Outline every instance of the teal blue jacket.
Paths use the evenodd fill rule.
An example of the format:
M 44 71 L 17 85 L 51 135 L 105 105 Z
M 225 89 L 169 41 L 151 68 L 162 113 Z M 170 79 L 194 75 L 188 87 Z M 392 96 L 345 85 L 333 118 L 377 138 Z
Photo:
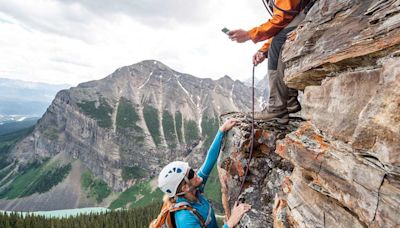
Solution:
M 200 168 L 197 173 L 203 180 L 202 184 L 199 188 L 197 192 L 198 202 L 191 202 L 186 199 L 182 197 L 178 197 L 177 203 L 181 202 L 185 202 L 189 203 L 192 207 L 198 211 L 205 221 L 210 220 L 206 228 L 217 228 L 218 226 L 216 220 L 214 211 L 212 207 L 206 198 L 202 194 L 206 183 L 209 176 L 218 158 L 224 133 L 219 130 L 207 154 L 205 161 Z M 176 212 L 175 213 L 175 221 L 178 228 L 201 228 L 201 223 L 197 217 L 191 212 L 187 210 L 181 210 Z M 227 224 L 224 224 L 223 228 L 228 228 Z

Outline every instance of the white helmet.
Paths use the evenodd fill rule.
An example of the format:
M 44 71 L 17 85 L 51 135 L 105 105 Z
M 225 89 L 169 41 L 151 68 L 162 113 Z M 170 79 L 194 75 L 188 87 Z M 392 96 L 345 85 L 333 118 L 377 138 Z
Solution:
M 178 187 L 181 182 L 184 178 L 189 168 L 189 164 L 185 162 L 181 161 L 174 161 L 165 166 L 160 173 L 158 179 L 158 187 L 165 193 L 170 197 L 176 196 L 175 195 Z

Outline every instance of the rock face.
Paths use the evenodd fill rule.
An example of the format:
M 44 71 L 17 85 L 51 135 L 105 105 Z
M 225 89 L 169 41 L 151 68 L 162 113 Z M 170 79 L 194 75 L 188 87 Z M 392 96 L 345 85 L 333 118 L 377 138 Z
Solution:
M 336 219 L 344 216 L 356 218 L 358 225 L 363 226 L 381 227 L 387 225 L 392 227 L 400 223 L 398 216 L 399 211 L 400 189 L 398 184 L 399 178 L 399 173 L 393 173 L 377 158 L 365 152 L 355 150 L 348 144 L 325 135 L 309 122 L 304 122 L 298 130 L 290 134 L 283 140 L 278 142 L 276 152 L 296 166 L 294 173 L 290 178 L 291 182 L 290 191 L 287 191 L 288 213 L 292 214 L 295 220 L 306 226 L 316 225 L 321 227 L 325 225 L 342 223 Z M 314 205 L 320 205 L 327 202 L 331 202 L 325 209 Z M 339 206 L 346 209 L 340 212 L 334 209 Z M 312 195 L 321 195 L 319 201 Z M 388 187 L 389 191 L 383 190 Z
M 285 71 L 286 82 L 290 87 L 302 89 L 309 85 L 315 85 L 328 76 L 335 76 L 343 72 L 356 71 L 361 71 L 367 69 L 379 68 L 378 60 L 383 57 L 387 56 L 399 49 L 400 33 L 399 2 L 395 0 L 368 0 L 364 1 L 348 0 L 334 0 L 330 1 L 322 0 L 318 0 L 314 5 L 303 22 L 296 30 L 297 38 L 286 43 L 284 52 L 282 54 L 286 67 Z
M 286 43 L 283 52 L 283 57 L 286 64 L 285 73 L 285 82 L 291 87 L 304 91 L 301 115 L 304 121 L 291 120 L 289 124 L 279 137 L 271 137 L 272 141 L 259 140 L 262 135 L 274 135 L 279 128 L 264 128 L 260 122 L 256 124 L 255 147 L 257 151 L 272 151 L 253 158 L 242 197 L 247 202 L 253 205 L 253 209 L 241 220 L 240 227 L 400 227 L 400 50 L 400 1 L 357 1 L 353 0 L 337 1 L 319 0 L 315 4 L 302 24 L 294 31 L 296 38 Z M 219 165 L 224 194 L 225 210 L 229 210 L 238 193 L 238 179 L 244 175 L 236 170 L 243 170 L 248 153 L 242 142 L 249 146 L 249 123 L 243 122 L 241 127 L 234 130 L 235 136 L 228 135 L 224 154 Z M 272 169 L 270 165 L 254 165 L 263 160 L 275 161 Z M 234 167 L 243 167 L 234 169 L 225 161 L 233 161 Z M 268 177 L 261 182 L 259 177 Z
M 243 218 L 242 225 L 249 227 L 259 227 L 272 226 L 272 214 L 273 200 L 276 194 L 280 192 L 280 185 L 284 178 L 292 172 L 293 166 L 289 163 L 274 153 L 276 145 L 276 140 L 284 138 L 286 134 L 298 128 L 299 120 L 294 119 L 289 126 L 281 126 L 271 123 L 257 123 L 255 132 L 254 147 L 250 164 L 248 162 L 251 142 L 250 138 L 251 132 L 251 123 L 241 114 L 231 114 L 223 116 L 223 119 L 234 117 L 242 121 L 240 125 L 231 130 L 225 138 L 224 144 L 222 147 L 223 152 L 218 163 L 218 168 L 221 183 L 223 204 L 226 215 L 230 217 L 230 209 L 236 200 L 251 202 L 254 209 Z M 246 190 L 239 196 L 239 191 L 248 165 L 250 168 L 250 172 L 246 179 L 244 186 Z
M 53 157 L 61 153 L 72 159 L 80 160 L 83 166 L 89 168 L 95 175 L 101 177 L 114 191 L 122 191 L 134 184 L 136 179 L 151 178 L 157 175 L 161 168 L 171 160 L 185 159 L 195 163 L 203 160 L 205 147 L 214 136 L 219 124 L 218 116 L 223 112 L 239 110 L 250 110 L 251 90 L 239 81 L 234 81 L 227 76 L 218 80 L 202 79 L 186 74 L 176 72 L 158 61 L 148 60 L 133 65 L 120 68 L 104 79 L 81 84 L 68 90 L 60 91 L 44 115 L 39 121 L 33 132 L 14 147 L 10 154 L 10 159 L 18 162 L 17 168 L 33 160 Z M 79 183 L 80 175 L 75 177 Z

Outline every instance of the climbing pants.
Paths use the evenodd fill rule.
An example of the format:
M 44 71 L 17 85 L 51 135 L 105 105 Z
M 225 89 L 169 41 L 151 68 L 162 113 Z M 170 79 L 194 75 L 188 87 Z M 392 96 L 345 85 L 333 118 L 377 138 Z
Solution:
M 297 97 L 298 93 L 295 89 L 288 88 L 284 82 L 284 64 L 281 57 L 282 47 L 285 42 L 287 38 L 287 34 L 294 30 L 297 26 L 305 17 L 304 13 L 300 13 L 286 28 L 282 30 L 273 38 L 270 46 L 268 52 L 268 67 L 269 89 L 270 92 L 268 102 L 266 108 L 268 112 L 279 112 L 285 110 L 287 107 L 287 102 L 289 98 L 293 97 Z

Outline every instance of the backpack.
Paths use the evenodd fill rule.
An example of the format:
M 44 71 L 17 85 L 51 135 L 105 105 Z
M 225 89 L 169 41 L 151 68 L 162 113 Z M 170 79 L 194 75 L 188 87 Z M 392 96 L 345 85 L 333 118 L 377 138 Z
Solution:
M 158 216 L 157 219 L 155 219 L 150 223 L 149 228 L 175 228 L 176 226 L 174 216 L 174 212 L 181 210 L 188 210 L 193 214 L 197 216 L 200 222 L 202 227 L 204 228 L 206 227 L 206 223 L 202 217 L 197 210 L 190 206 L 191 205 L 187 202 L 182 202 L 178 203 L 177 204 L 175 199 L 165 199 L 161 211 Z
M 275 4 L 275 0 L 262 0 L 262 1 L 270 16 L 273 16 L 273 8 L 275 8 L 288 14 L 292 15 L 296 15 L 299 14 L 303 9 L 304 14 L 307 14 L 308 12 L 317 0 L 301 0 L 300 5 L 300 9 L 299 11 L 293 10 L 286 10 L 282 9 Z

